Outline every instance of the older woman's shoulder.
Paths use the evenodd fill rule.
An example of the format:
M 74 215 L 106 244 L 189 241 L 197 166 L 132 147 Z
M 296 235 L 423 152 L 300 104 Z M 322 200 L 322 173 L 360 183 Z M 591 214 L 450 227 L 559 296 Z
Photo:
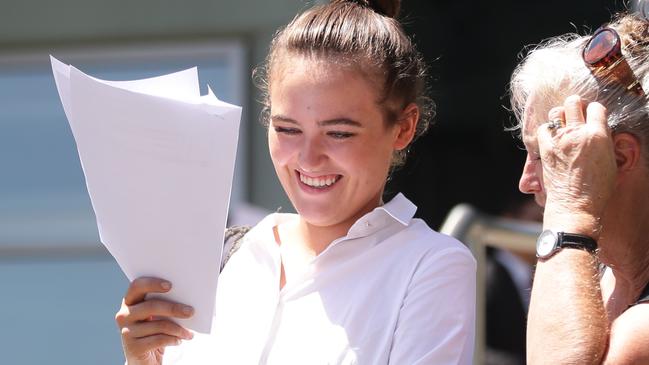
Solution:
M 644 302 L 631 307 L 614 320 L 611 327 L 611 332 L 605 364 L 644 364 L 649 363 L 649 329 L 649 302 Z

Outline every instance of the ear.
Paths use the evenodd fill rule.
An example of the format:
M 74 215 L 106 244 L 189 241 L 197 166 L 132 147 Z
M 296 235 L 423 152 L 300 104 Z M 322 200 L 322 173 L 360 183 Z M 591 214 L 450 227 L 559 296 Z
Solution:
M 618 176 L 623 175 L 635 169 L 642 160 L 642 147 L 638 139 L 633 134 L 623 132 L 613 135 L 613 145 L 618 171 Z
M 411 103 L 404 108 L 399 117 L 396 126 L 396 134 L 393 146 L 395 150 L 401 150 L 407 147 L 414 137 L 418 120 L 420 115 L 418 106 L 414 103 Z

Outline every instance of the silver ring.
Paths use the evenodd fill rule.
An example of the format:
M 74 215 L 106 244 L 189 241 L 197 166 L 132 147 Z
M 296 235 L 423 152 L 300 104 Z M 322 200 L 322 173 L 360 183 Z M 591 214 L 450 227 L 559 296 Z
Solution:
M 555 120 L 548 121 L 546 124 L 548 129 L 552 130 L 560 128 L 563 126 L 563 121 L 560 119 L 553 119 Z

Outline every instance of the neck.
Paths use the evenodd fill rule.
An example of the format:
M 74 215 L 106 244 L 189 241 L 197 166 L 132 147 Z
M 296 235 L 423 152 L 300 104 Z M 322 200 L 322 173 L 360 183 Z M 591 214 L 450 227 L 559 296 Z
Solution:
M 647 199 L 635 196 L 633 204 L 625 204 L 621 200 L 619 205 L 608 211 L 615 212 L 611 217 L 605 217 L 604 228 L 600 237 L 600 260 L 611 268 L 616 282 L 615 286 L 617 292 L 627 293 L 627 298 L 630 303 L 636 300 L 649 280 L 649 211 Z
M 297 241 L 293 242 L 299 245 L 312 256 L 316 256 L 323 252 L 333 241 L 346 235 L 354 223 L 363 216 L 382 204 L 382 192 L 374 198 L 370 200 L 365 206 L 354 214 L 343 221 L 334 224 L 322 225 L 312 224 L 300 216 L 298 224 L 292 228 L 291 237 L 294 237 Z
M 350 223 L 346 222 L 340 224 L 329 226 L 320 226 L 314 225 L 302 219 L 300 219 L 296 234 L 300 239 L 299 243 L 302 243 L 305 249 L 309 251 L 315 256 L 319 255 L 322 252 L 335 240 L 346 235 L 353 224 L 353 222 Z

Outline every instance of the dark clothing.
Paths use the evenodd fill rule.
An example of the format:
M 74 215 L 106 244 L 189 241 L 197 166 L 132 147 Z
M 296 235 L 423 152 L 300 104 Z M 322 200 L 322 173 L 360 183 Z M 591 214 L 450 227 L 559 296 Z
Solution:
M 495 248 L 487 248 L 486 305 L 486 344 L 485 365 L 525 365 L 526 320 L 526 310 L 519 295 L 518 290 L 506 268 L 494 257 Z
M 648 302 L 649 300 L 649 284 L 648 282 L 644 289 L 639 298 L 634 304 L 639 304 L 643 302 Z

